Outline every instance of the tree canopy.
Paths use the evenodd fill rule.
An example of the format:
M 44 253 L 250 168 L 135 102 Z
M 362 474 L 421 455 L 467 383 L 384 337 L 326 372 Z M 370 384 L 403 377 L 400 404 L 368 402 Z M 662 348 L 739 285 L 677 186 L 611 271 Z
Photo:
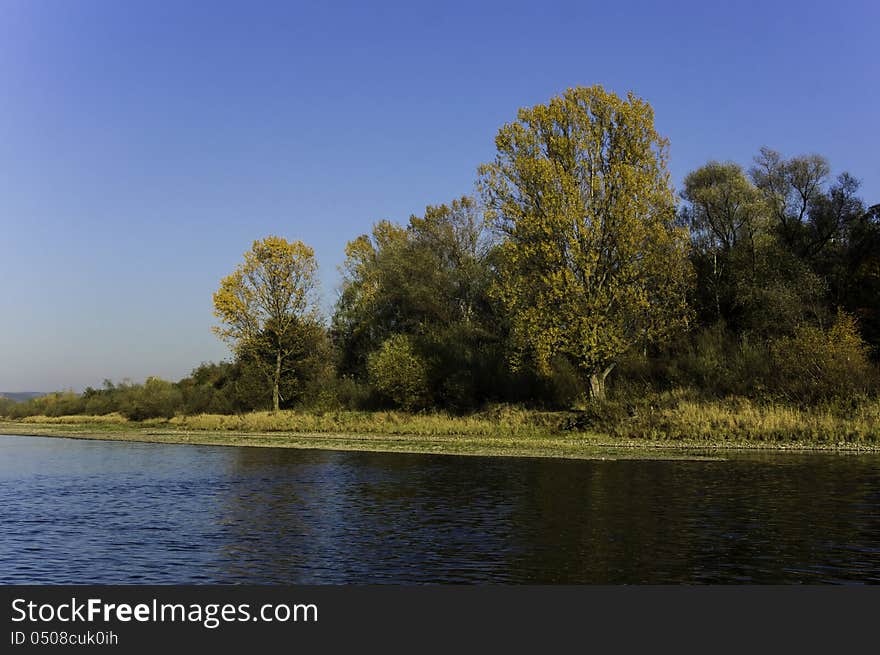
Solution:
M 229 342 L 238 355 L 264 365 L 273 390 L 272 403 L 275 410 L 279 409 L 281 398 L 281 381 L 284 370 L 295 354 L 303 355 L 309 350 L 306 343 L 311 328 L 317 320 L 317 306 L 315 296 L 317 266 L 313 249 L 299 241 L 289 242 L 281 237 L 271 236 L 253 243 L 251 250 L 245 253 L 244 260 L 233 273 L 221 280 L 220 287 L 213 297 L 215 312 L 222 324 L 214 329 L 220 337 Z
M 548 409 L 574 408 L 627 420 L 629 404 L 670 397 L 749 398 L 795 404 L 825 404 L 845 412 L 880 390 L 880 205 L 862 201 L 859 180 L 818 154 L 785 155 L 765 146 L 750 163 L 711 160 L 687 174 L 676 196 L 667 167 L 669 142 L 655 130 L 652 106 L 631 92 L 624 97 L 594 86 L 572 88 L 542 104 L 524 108 L 496 133 L 494 159 L 478 168 L 478 196 L 461 196 L 398 222 L 382 219 L 347 243 L 338 298 L 328 326 L 318 312 L 315 251 L 304 243 L 273 236 L 256 241 L 213 295 L 217 334 L 232 347 L 231 361 L 204 363 L 177 383 L 149 377 L 143 384 L 107 382 L 102 388 L 49 394 L 22 402 L 0 398 L 0 413 L 12 416 L 118 413 L 133 420 L 203 412 L 230 413 L 270 408 L 446 410 L 458 413 L 510 402 Z
M 604 380 L 621 356 L 636 344 L 660 341 L 687 325 L 686 291 L 691 277 L 687 231 L 677 225 L 672 191 L 666 166 L 668 142 L 654 130 L 652 109 L 649 104 L 630 93 L 625 100 L 597 86 L 571 89 L 546 104 L 520 110 L 517 120 L 502 127 L 496 138 L 497 157 L 480 169 L 480 185 L 496 226 L 503 234 L 499 295 L 508 309 L 521 345 L 545 371 L 557 352 L 571 359 L 589 378 L 593 396 L 604 398 Z

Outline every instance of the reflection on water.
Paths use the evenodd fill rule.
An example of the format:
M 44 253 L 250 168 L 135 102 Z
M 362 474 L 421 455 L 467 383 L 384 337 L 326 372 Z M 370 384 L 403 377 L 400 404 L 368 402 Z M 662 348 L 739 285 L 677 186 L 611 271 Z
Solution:
M 2 436 L 0 444 L 0 583 L 417 583 L 458 582 L 527 583 L 880 582 L 880 456 L 793 455 L 749 456 L 723 462 L 577 461 L 483 458 L 272 449 L 177 446 Z

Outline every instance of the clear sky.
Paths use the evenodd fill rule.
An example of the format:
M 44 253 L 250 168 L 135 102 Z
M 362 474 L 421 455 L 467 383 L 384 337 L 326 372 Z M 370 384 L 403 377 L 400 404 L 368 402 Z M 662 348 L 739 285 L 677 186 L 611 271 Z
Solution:
M 141 380 L 150 373 L 175 380 L 203 361 L 223 359 L 228 351 L 212 334 L 211 295 L 254 239 L 275 234 L 313 244 L 320 264 L 324 303 L 328 309 L 335 299 L 344 244 L 383 218 L 401 221 L 424 208 L 473 191 L 476 167 L 493 156 L 493 134 L 523 106 L 543 102 L 570 86 L 600 83 L 621 94 L 631 89 L 654 105 L 658 130 L 670 139 L 673 181 L 711 158 L 748 163 L 765 144 L 789 155 L 818 151 L 829 158 L 836 173 L 847 169 L 862 180 L 865 200 L 880 203 L 880 57 L 876 48 L 880 2 L 852 2 L 569 2 L 292 2 L 0 0 L 0 391 L 47 390 L 100 385 L 103 378 Z

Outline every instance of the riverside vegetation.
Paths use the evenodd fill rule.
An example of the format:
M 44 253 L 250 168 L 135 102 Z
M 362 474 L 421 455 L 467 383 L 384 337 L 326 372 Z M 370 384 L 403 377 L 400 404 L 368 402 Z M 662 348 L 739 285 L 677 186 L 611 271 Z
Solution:
M 594 445 L 880 447 L 880 408 L 877 361 L 880 351 L 880 205 L 868 206 L 858 195 L 859 182 L 849 172 L 833 176 L 827 159 L 815 154 L 787 157 L 763 147 L 748 170 L 733 162 L 710 162 L 687 175 L 676 198 L 667 171 L 668 142 L 654 130 L 652 107 L 636 96 L 619 97 L 599 87 L 578 87 L 535 107 L 524 109 L 496 135 L 496 159 L 479 168 L 478 195 L 427 208 L 401 225 L 384 220 L 346 245 L 342 289 L 329 323 L 317 311 L 314 251 L 304 243 L 273 236 L 257 241 L 214 295 L 217 334 L 231 345 L 231 361 L 203 364 L 177 383 L 150 377 L 144 384 L 104 382 L 103 388 L 51 394 L 19 403 L 0 398 L 0 431 L 112 435 L 116 437 L 227 443 L 257 434 L 267 444 L 508 454 L 581 454 Z

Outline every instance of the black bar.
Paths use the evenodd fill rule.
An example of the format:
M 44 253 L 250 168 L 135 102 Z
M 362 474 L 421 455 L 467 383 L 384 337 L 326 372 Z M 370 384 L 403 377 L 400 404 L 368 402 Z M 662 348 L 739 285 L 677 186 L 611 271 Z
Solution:
M 104 634 L 105 643 L 88 645 L 126 653 L 164 649 L 171 653 L 183 648 L 216 649 L 220 652 L 276 645 L 286 652 L 335 652 L 347 648 L 358 652 L 368 645 L 408 653 L 445 648 L 472 653 L 477 646 L 498 650 L 549 652 L 570 651 L 569 643 L 584 652 L 624 652 L 661 646 L 705 651 L 718 648 L 821 647 L 847 653 L 870 640 L 880 601 L 880 587 L 626 587 L 432 586 L 428 587 L 226 586 L 8 586 L 0 588 L 5 628 L 0 652 L 70 651 L 71 645 L 39 643 L 63 632 L 69 635 Z M 183 604 L 192 620 L 181 621 L 166 612 L 166 621 L 120 621 L 111 605 L 147 606 L 140 617 L 164 604 Z M 84 619 L 89 619 L 81 605 L 100 598 L 94 619 L 73 622 L 17 620 L 47 604 L 42 610 L 46 620 L 61 607 L 65 619 L 75 598 Z M 273 604 L 266 615 L 271 621 L 257 619 L 221 621 L 220 606 L 248 606 L 249 615 L 263 611 L 262 605 Z M 298 605 L 298 620 L 281 621 L 286 611 L 272 618 L 280 603 L 289 610 Z M 111 632 L 116 638 L 115 646 L 106 642 Z M 215 628 L 207 618 L 209 614 L 219 621 Z M 242 618 L 237 609 L 229 615 Z

